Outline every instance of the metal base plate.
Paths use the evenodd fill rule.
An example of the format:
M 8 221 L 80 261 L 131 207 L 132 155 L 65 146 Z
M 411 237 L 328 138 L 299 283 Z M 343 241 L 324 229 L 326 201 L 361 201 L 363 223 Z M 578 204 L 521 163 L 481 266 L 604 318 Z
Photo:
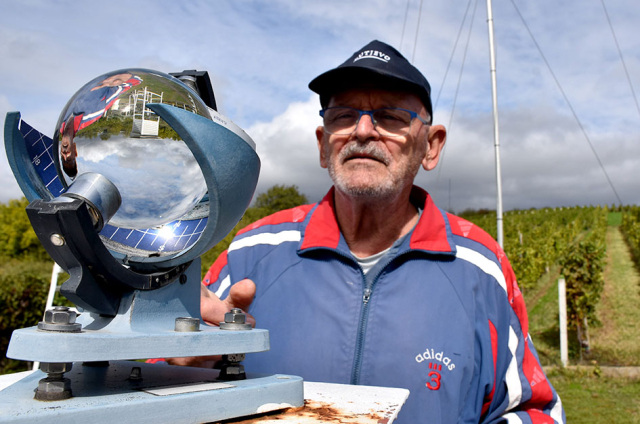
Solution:
M 49 424 L 67 424 L 71 422 L 89 422 L 97 424 L 112 424 L 116 422 L 151 422 L 155 423 L 190 424 L 208 422 L 255 414 L 303 404 L 303 383 L 300 377 L 281 375 L 259 375 L 247 373 L 247 380 L 225 382 L 217 380 L 218 370 L 124 361 L 115 361 L 106 366 L 92 366 L 75 363 L 72 370 L 63 376 L 71 380 L 72 399 L 48 402 L 34 400 L 34 390 L 47 374 L 37 371 L 0 392 L 0 422 L 22 423 L 45 422 Z M 141 379 L 130 379 L 132 367 L 141 367 Z

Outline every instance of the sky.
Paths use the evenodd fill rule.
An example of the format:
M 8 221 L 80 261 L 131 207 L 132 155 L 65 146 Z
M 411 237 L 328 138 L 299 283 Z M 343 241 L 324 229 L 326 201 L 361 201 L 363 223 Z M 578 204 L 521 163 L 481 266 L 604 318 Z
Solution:
M 191 69 L 209 71 L 219 111 L 245 130 L 256 143 L 262 166 L 257 194 L 276 184 L 295 185 L 312 201 L 320 200 L 332 184 L 325 170 L 319 166 L 315 129 L 320 123 L 318 96 L 307 88 L 313 78 L 345 61 L 351 54 L 375 38 L 397 47 L 431 81 L 435 123 L 447 126 L 448 136 L 443 158 L 436 171 L 421 170 L 415 182 L 431 193 L 442 208 L 455 211 L 496 207 L 496 176 L 486 1 L 471 0 L 421 0 L 313 1 L 273 0 L 201 1 L 137 0 L 100 2 L 0 0 L 0 117 L 17 110 L 31 126 L 50 136 L 67 101 L 83 84 L 104 73 L 123 68 L 148 68 L 168 73 Z M 502 194 L 504 210 L 577 205 L 640 204 L 640 111 L 632 93 L 640 91 L 640 37 L 636 36 L 640 15 L 640 2 L 624 0 L 538 1 L 498 0 L 493 3 L 496 50 Z M 21 197 L 2 148 L 0 152 L 0 203 Z M 603 7 L 604 1 L 620 50 L 618 50 Z

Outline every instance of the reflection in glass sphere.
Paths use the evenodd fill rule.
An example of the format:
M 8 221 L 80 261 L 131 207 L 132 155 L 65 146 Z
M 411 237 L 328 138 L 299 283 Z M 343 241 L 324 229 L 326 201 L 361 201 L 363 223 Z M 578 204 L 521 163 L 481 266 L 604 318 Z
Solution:
M 94 172 L 104 175 L 119 189 L 123 204 L 109 223 L 119 227 L 136 229 L 156 227 L 179 218 L 193 209 L 206 193 L 206 184 L 200 168 L 188 147 L 168 124 L 145 106 L 150 103 L 162 103 L 181 108 L 211 119 L 207 108 L 197 94 L 171 76 L 155 71 L 139 69 L 130 69 L 111 72 L 96 78 L 81 88 L 70 100 L 61 114 L 57 124 L 54 138 L 57 148 L 59 169 L 68 186 L 80 173 Z

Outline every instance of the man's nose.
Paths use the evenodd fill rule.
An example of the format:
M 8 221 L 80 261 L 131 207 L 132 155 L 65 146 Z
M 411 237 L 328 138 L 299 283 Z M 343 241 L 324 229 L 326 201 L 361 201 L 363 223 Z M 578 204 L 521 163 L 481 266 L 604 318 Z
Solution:
M 363 114 L 360 118 L 357 124 L 354 134 L 358 139 L 363 140 L 367 140 L 371 138 L 378 138 L 379 134 L 376 129 L 371 115 Z

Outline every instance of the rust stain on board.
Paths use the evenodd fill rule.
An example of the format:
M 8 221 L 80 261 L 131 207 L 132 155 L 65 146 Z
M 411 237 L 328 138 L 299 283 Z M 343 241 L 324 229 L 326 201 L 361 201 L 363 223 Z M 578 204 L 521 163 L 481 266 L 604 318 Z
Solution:
M 332 406 L 328 403 L 305 400 L 304 406 L 296 408 L 290 408 L 283 411 L 276 411 L 257 415 L 247 419 L 236 419 L 220 421 L 213 424 L 283 424 L 287 423 L 306 424 L 326 423 L 335 424 L 387 424 L 389 420 L 388 417 L 372 412 L 365 414 L 356 414 L 352 412 L 341 410 Z

